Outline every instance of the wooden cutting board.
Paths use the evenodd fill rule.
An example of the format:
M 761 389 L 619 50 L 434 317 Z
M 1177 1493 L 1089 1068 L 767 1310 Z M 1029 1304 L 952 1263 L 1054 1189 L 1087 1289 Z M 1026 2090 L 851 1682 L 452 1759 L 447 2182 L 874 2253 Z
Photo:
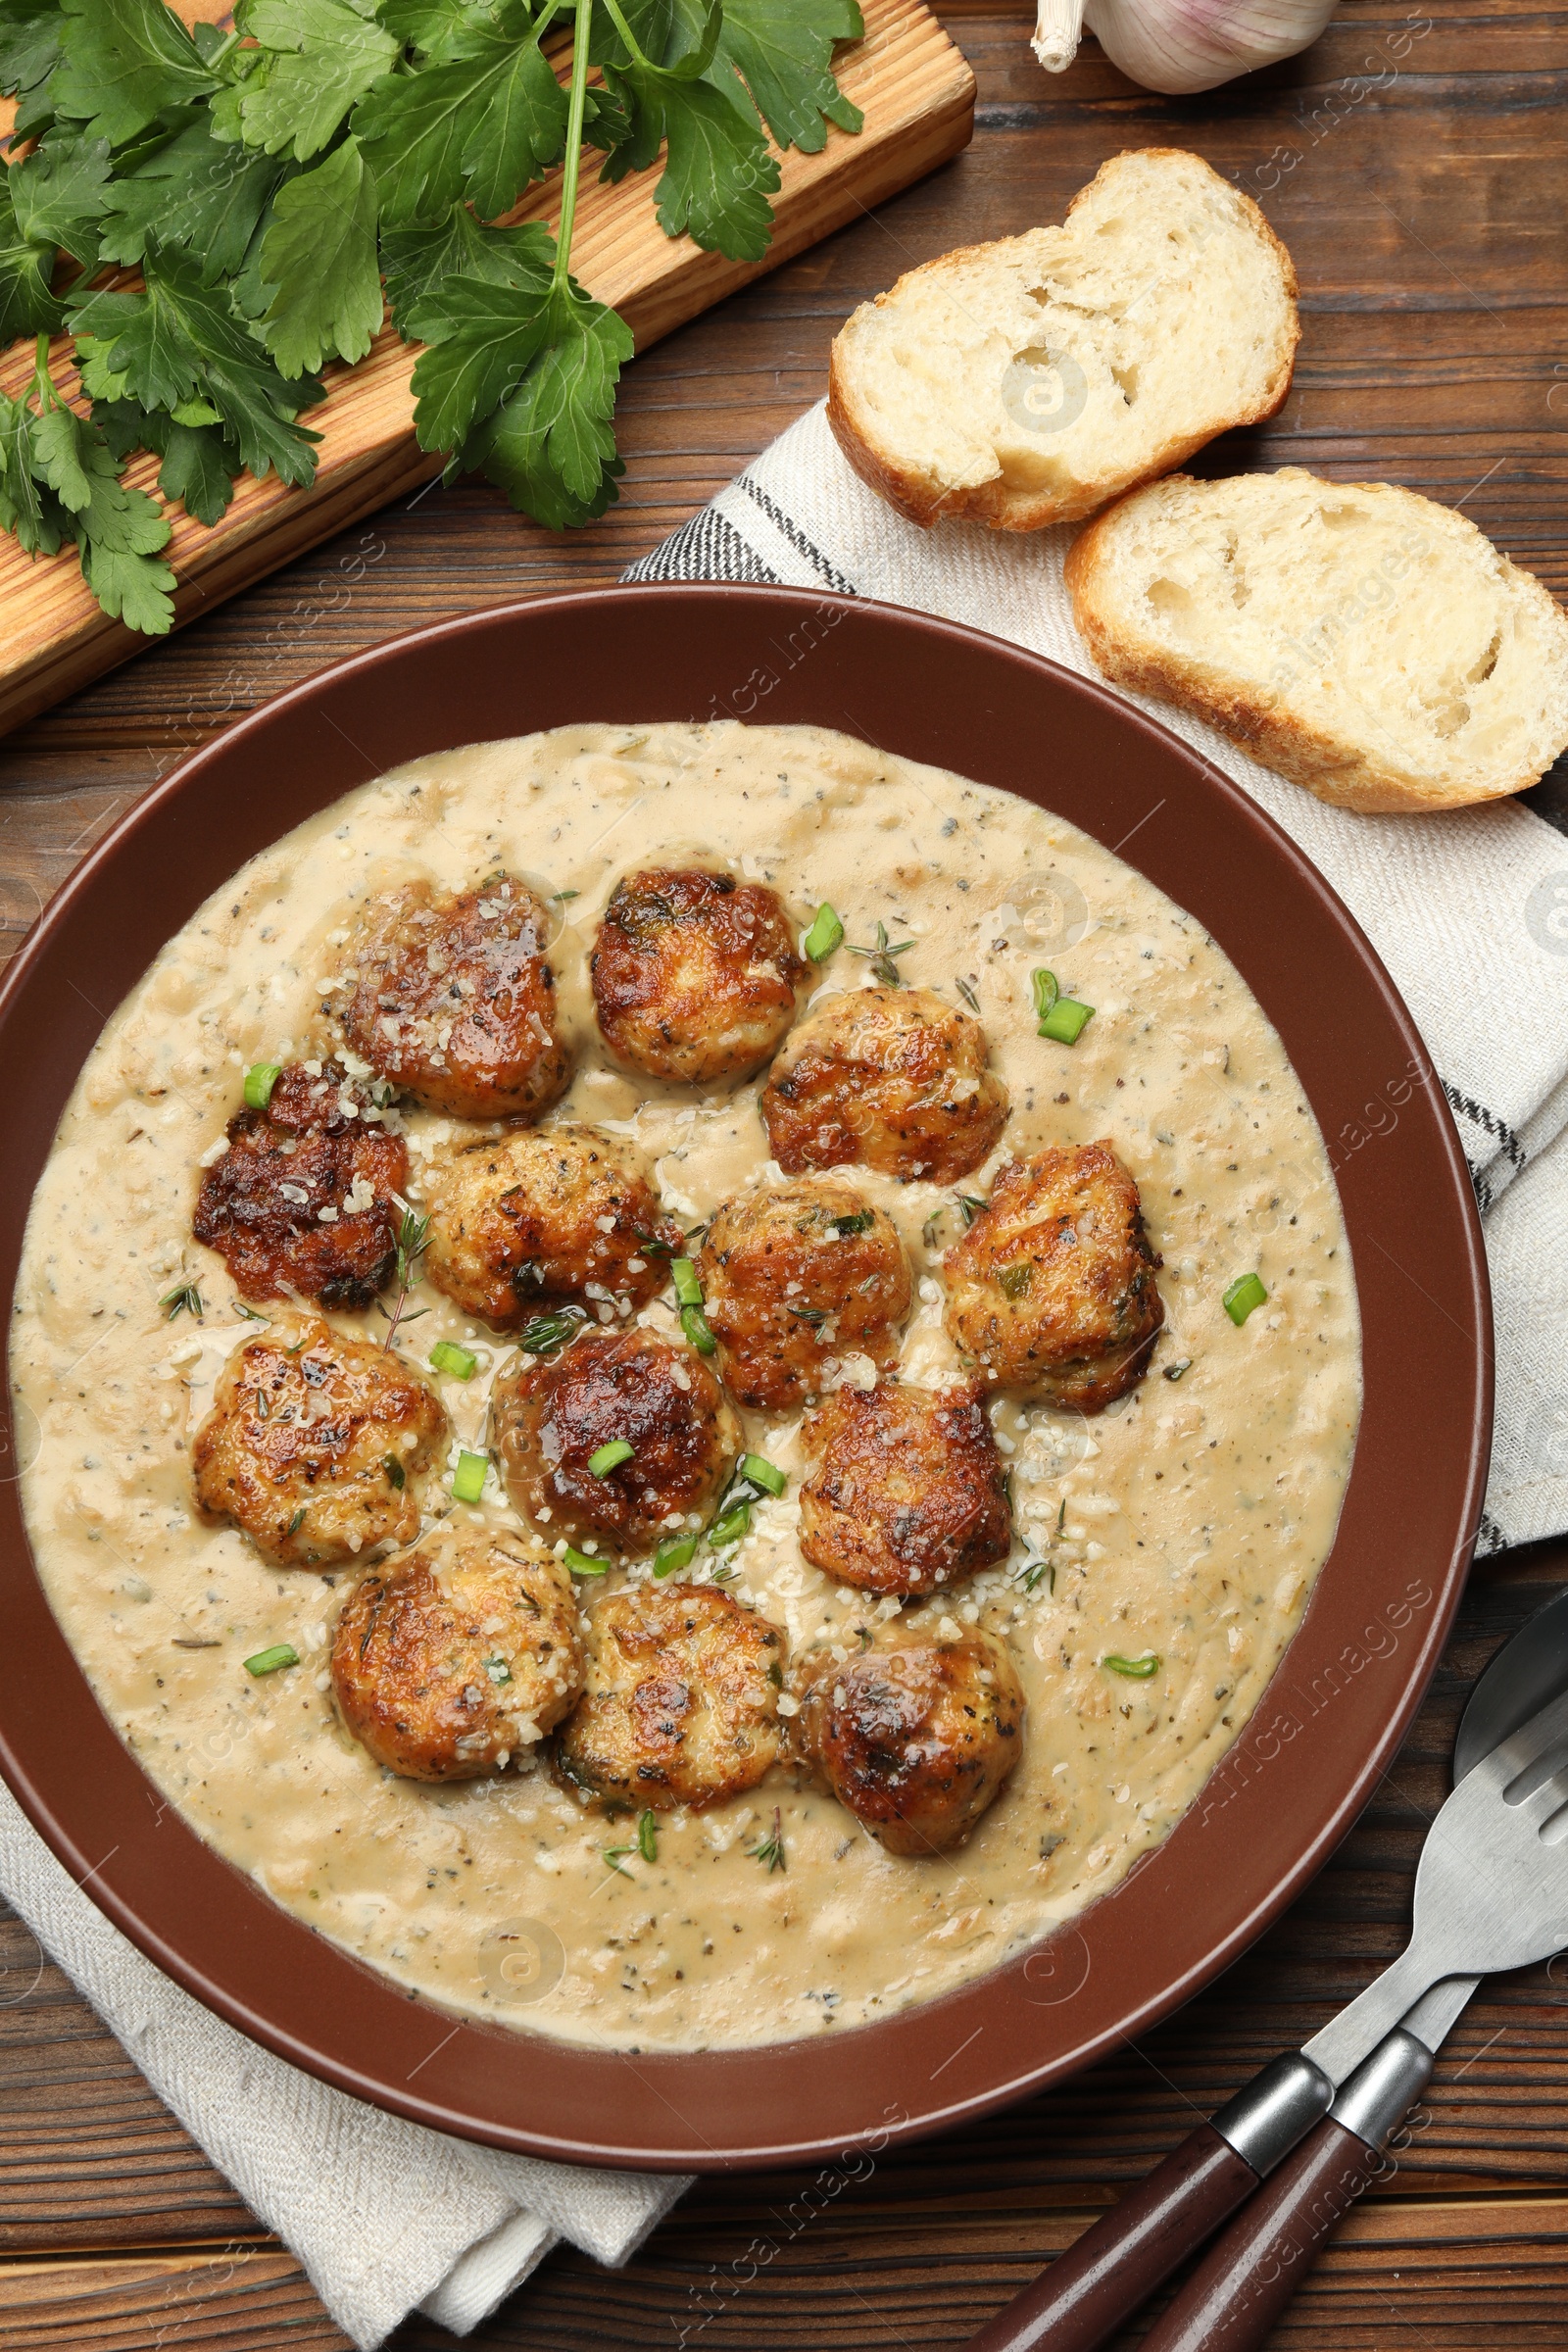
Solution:
M 865 37 L 841 52 L 836 71 L 843 90 L 864 113 L 864 128 L 853 136 L 831 127 L 821 153 L 783 155 L 773 240 L 762 263 L 734 263 L 659 230 L 651 200 L 659 166 L 607 188 L 586 163 L 573 241 L 573 272 L 593 294 L 623 313 L 640 349 L 930 172 L 969 143 L 975 81 L 961 55 L 919 0 L 864 0 Z M 413 434 L 410 378 L 418 352 L 386 328 L 358 368 L 328 369 L 329 396 L 308 418 L 321 436 L 316 484 L 306 492 L 241 476 L 225 517 L 210 530 L 170 507 L 173 535 L 166 555 L 180 583 L 174 597 L 176 627 L 441 469 L 441 460 L 419 450 Z M 74 552 L 32 562 L 8 535 L 0 535 L 0 733 L 155 643 L 107 618 L 85 590 Z M 518 218 L 555 219 L 560 174 L 551 174 L 521 208 Z M 30 345 L 0 366 L 0 381 L 14 393 L 30 370 Z M 158 461 L 143 454 L 131 462 L 126 480 L 154 490 Z M 220 15 L 213 0 L 175 0 L 187 22 Z M 76 386 L 67 344 L 61 343 L 55 373 L 68 396 Z

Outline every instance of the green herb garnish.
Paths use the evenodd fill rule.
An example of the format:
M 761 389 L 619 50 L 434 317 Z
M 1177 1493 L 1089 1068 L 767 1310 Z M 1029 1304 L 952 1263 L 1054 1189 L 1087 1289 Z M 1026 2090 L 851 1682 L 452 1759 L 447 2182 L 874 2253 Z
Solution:
M 1026 1261 L 999 1269 L 997 1278 L 999 1286 L 1009 1300 L 1017 1300 L 1027 1294 L 1032 1283 L 1033 1266 Z
M 955 978 L 955 987 L 971 1010 L 978 1015 L 981 1010 L 979 1000 L 972 986 L 960 976 Z
M 1237 1278 L 1224 1292 L 1222 1301 L 1226 1313 L 1237 1327 L 1244 1325 L 1250 1313 L 1267 1301 L 1268 1294 L 1258 1275 L 1254 1272 Z
M 1158 1672 L 1161 1661 L 1155 1653 L 1147 1652 L 1134 1660 L 1115 1653 L 1106 1654 L 1100 1662 L 1107 1669 L 1123 1677 L 1131 1679 L 1149 1680 Z
M 677 1300 L 683 1306 L 702 1306 L 704 1298 L 703 1289 L 693 1260 L 686 1256 L 677 1256 L 671 1259 L 670 1271 Z
M 612 431 L 617 377 L 634 351 L 631 329 L 570 274 L 573 229 L 584 151 L 603 155 L 603 178 L 648 172 L 661 228 L 737 262 L 761 265 L 769 245 L 781 147 L 820 153 L 830 123 L 853 134 L 862 121 L 833 78 L 833 50 L 864 29 L 854 0 L 713 0 L 710 7 L 658 8 L 633 0 L 240 0 L 232 32 L 187 27 L 162 0 L 5 0 L 0 69 L 21 97 L 18 139 L 37 142 L 0 187 L 4 338 L 36 337 L 33 374 L 0 409 L 0 516 L 28 554 L 50 556 L 74 541 L 83 578 L 106 612 L 152 636 L 172 627 L 174 574 L 161 559 L 171 531 L 161 501 L 122 478 L 136 449 L 160 461 L 159 493 L 207 526 L 222 517 L 240 473 L 309 487 L 319 435 L 308 426 L 329 365 L 364 361 L 388 312 L 397 334 L 421 350 L 413 376 L 418 445 L 448 457 L 450 473 L 478 468 L 547 530 L 592 522 L 615 501 L 622 466 Z M 78 370 L 86 415 L 70 405 L 49 378 L 50 338 L 63 334 L 60 367 Z M 521 197 L 560 167 L 545 220 L 509 224 Z M 551 54 L 560 35 L 570 38 L 570 80 L 559 83 Z
M 658 1545 L 654 1555 L 653 1572 L 656 1579 L 662 1580 L 688 1566 L 695 1555 L 700 1539 L 695 1532 L 664 1538 Z
M 189 1312 L 200 1322 L 204 1316 L 204 1306 L 198 1284 L 189 1281 L 167 1294 L 159 1301 L 167 1320 L 172 1321 L 182 1312 Z
M 875 1212 L 868 1209 L 855 1212 L 845 1212 L 827 1219 L 829 1229 L 839 1238 L 848 1238 L 872 1229 L 875 1223 Z
M 452 1490 L 455 1501 L 472 1506 L 481 1500 L 489 1467 L 489 1454 L 460 1448 L 458 1463 L 453 1477 Z
M 1067 1045 L 1075 1043 L 1090 1019 L 1094 1017 L 1094 1007 L 1060 994 L 1055 975 L 1049 970 L 1037 969 L 1031 975 L 1034 1003 L 1038 1018 L 1038 1034 Z
M 595 1557 L 567 1544 L 564 1548 L 562 1556 L 569 1572 L 575 1576 L 597 1576 L 607 1574 L 609 1570 L 609 1562 Z
M 680 1309 L 681 1328 L 688 1342 L 698 1353 L 710 1356 L 716 1349 L 716 1342 L 702 1307 L 696 1304 L 687 1304 Z
M 765 1866 L 768 1873 L 786 1870 L 786 1853 L 780 1807 L 774 1807 L 772 1832 L 754 1846 L 746 1849 L 751 1856 Z
M 499 1656 L 492 1656 L 484 1661 L 485 1672 L 494 1685 L 503 1686 L 511 1683 L 513 1678 L 510 1666 L 506 1660 Z
M 406 1485 L 406 1471 L 403 1463 L 395 1454 L 389 1453 L 383 1457 L 383 1467 L 389 1482 L 395 1490 L 403 1490 Z
M 596 1449 L 589 1458 L 587 1467 L 591 1475 L 600 1479 L 608 1477 L 612 1471 L 634 1457 L 634 1448 L 629 1441 L 615 1440 L 607 1443 Z
M 281 1074 L 282 1065 L 275 1063 L 260 1063 L 247 1068 L 244 1079 L 243 1094 L 246 1106 L 259 1111 L 267 1109 L 275 1085 Z
M 724 1508 L 711 1524 L 708 1532 L 708 1541 L 712 1547 L 717 1548 L 738 1543 L 749 1533 L 751 1524 L 750 1503 L 746 1500 L 740 1500 Z
M 831 905 L 824 903 L 817 907 L 811 926 L 802 941 L 803 954 L 813 962 L 820 963 L 828 958 L 844 941 L 844 925 Z
M 741 1458 L 739 1466 L 740 1477 L 774 1497 L 783 1495 L 788 1483 L 787 1474 L 761 1456 L 747 1452 Z
M 637 1847 L 643 1859 L 651 1864 L 658 1860 L 658 1817 L 652 1809 L 645 1809 L 639 1816 L 637 1828 Z
M 549 1315 L 533 1319 L 520 1331 L 518 1344 L 524 1351 L 538 1355 L 549 1355 L 565 1344 L 586 1319 L 586 1310 L 578 1306 L 568 1306 Z
M 245 1670 L 255 1677 L 262 1677 L 282 1669 L 298 1665 L 300 1661 L 297 1649 L 290 1643 L 280 1643 L 254 1654 L 243 1661 Z
M 431 1367 L 439 1374 L 453 1377 L 464 1382 L 469 1381 L 477 1369 L 478 1359 L 472 1351 L 454 1342 L 438 1341 L 431 1348 L 429 1359 Z
M 869 959 L 874 976 L 885 984 L 894 987 L 901 985 L 901 976 L 895 958 L 908 952 L 916 944 L 912 939 L 891 945 L 885 924 L 879 920 L 875 927 L 876 937 L 874 946 L 866 948 L 851 946 L 850 953 Z
M 958 1203 L 966 1229 L 971 1227 L 977 1216 L 985 1212 L 989 1205 L 988 1201 L 978 1197 L 959 1195 Z
M 401 1218 L 397 1234 L 394 1275 L 396 1294 L 383 1342 L 383 1351 L 389 1351 L 400 1323 L 404 1318 L 408 1298 L 419 1275 L 422 1258 L 428 1245 L 431 1219 L 406 1207 Z
M 1163 1369 L 1163 1376 L 1167 1381 L 1178 1382 L 1191 1367 L 1192 1359 L 1179 1359 Z

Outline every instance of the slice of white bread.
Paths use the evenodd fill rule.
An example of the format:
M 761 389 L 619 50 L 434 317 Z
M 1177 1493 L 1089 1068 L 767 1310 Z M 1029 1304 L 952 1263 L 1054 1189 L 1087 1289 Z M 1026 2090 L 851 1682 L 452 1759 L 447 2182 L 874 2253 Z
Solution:
M 827 418 L 850 463 L 868 484 L 917 524 L 965 515 L 1004 530 L 1027 531 L 1091 515 L 1120 492 L 1170 470 L 1220 432 L 1273 416 L 1286 399 L 1298 332 L 1293 264 L 1256 205 L 1191 153 L 1152 147 L 1113 157 L 1073 200 L 1064 224 L 955 252 L 914 270 L 850 318 L 832 345 Z
M 1395 485 L 1333 483 L 1295 468 L 1207 482 L 1177 475 L 1128 495 L 1078 535 L 1065 564 L 1075 621 L 1098 665 L 1110 679 L 1197 713 L 1246 748 L 1259 761 L 1336 805 L 1365 812 L 1427 812 L 1515 793 L 1535 783 L 1568 743 L 1568 617 L 1538 579 L 1516 567 L 1463 515 Z

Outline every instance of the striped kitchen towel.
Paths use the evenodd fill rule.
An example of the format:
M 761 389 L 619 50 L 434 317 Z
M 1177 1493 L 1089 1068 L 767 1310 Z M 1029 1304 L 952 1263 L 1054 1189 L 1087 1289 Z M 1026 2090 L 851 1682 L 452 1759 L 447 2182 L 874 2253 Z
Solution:
M 1422 818 L 1358 816 L 1326 805 L 1262 767 L 1200 721 L 1136 695 L 1128 697 L 1234 779 L 1274 817 L 1328 878 L 1373 941 L 1419 1024 L 1463 1139 L 1484 1219 L 1496 1323 L 1497 1402 L 1493 1466 L 1480 1545 L 1487 1551 L 1568 1531 L 1568 849 L 1549 816 L 1554 792 Z M 629 581 L 731 580 L 828 590 L 914 608 L 1002 636 L 1085 675 L 1098 676 L 1074 629 L 1062 569 L 1071 527 L 1022 537 L 956 522 L 922 531 L 882 503 L 849 468 L 818 407 L 800 419 L 702 512 L 624 574 Z M 1371 1124 L 1393 1115 L 1389 1105 L 1368 1105 Z

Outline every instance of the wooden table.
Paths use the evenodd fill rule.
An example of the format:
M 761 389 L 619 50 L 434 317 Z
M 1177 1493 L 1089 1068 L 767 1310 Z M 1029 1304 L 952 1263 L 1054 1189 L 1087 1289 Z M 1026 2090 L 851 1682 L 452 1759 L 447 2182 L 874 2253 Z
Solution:
M 564 541 L 535 530 L 481 486 L 430 492 L 335 542 L 0 746 L 0 923 L 10 947 L 92 841 L 184 750 L 316 666 L 419 621 L 559 586 L 606 581 L 678 523 L 823 389 L 828 339 L 851 306 L 944 248 L 1049 220 L 1120 145 L 1189 144 L 1255 193 L 1297 257 L 1305 332 L 1290 402 L 1272 425 L 1208 452 L 1209 470 L 1295 462 L 1353 478 L 1393 478 L 1464 509 L 1515 558 L 1568 595 L 1568 12 L 1515 0 L 1438 0 L 1430 16 L 1350 0 L 1322 42 L 1288 66 L 1193 100 L 1157 100 L 1122 81 L 1091 44 L 1068 76 L 1048 79 L 1032 63 L 1021 6 L 957 0 L 941 13 L 980 75 L 976 143 L 957 165 L 656 348 L 631 368 L 621 403 L 626 496 L 603 524 Z M 870 2179 L 794 2176 L 703 2183 L 621 2274 L 561 2254 L 470 2343 L 542 2352 L 615 2352 L 687 2340 L 710 2352 L 954 2345 L 1269 2054 L 1313 2033 L 1402 1942 L 1417 1840 L 1441 1797 L 1461 1697 L 1494 1645 L 1568 1576 L 1568 1543 L 1484 1566 L 1420 1722 L 1366 1818 L 1314 1887 L 1225 1982 L 1139 2045 L 1063 2089 L 956 2138 L 878 2159 Z M 67 2352 L 267 2352 L 344 2345 L 290 2257 L 268 2240 L 19 1923 L 0 1927 L 0 2347 Z M 1342 2233 L 1275 2339 L 1317 2352 L 1547 2352 L 1568 2339 L 1568 1963 L 1486 1986 L 1446 2053 L 1408 2155 Z M 416 2321 L 395 2338 L 400 2352 L 430 2352 L 457 2339 Z M 1563 784 L 1547 781 L 1536 805 L 1568 808 Z M 773 2249 L 744 2285 L 748 2246 Z

